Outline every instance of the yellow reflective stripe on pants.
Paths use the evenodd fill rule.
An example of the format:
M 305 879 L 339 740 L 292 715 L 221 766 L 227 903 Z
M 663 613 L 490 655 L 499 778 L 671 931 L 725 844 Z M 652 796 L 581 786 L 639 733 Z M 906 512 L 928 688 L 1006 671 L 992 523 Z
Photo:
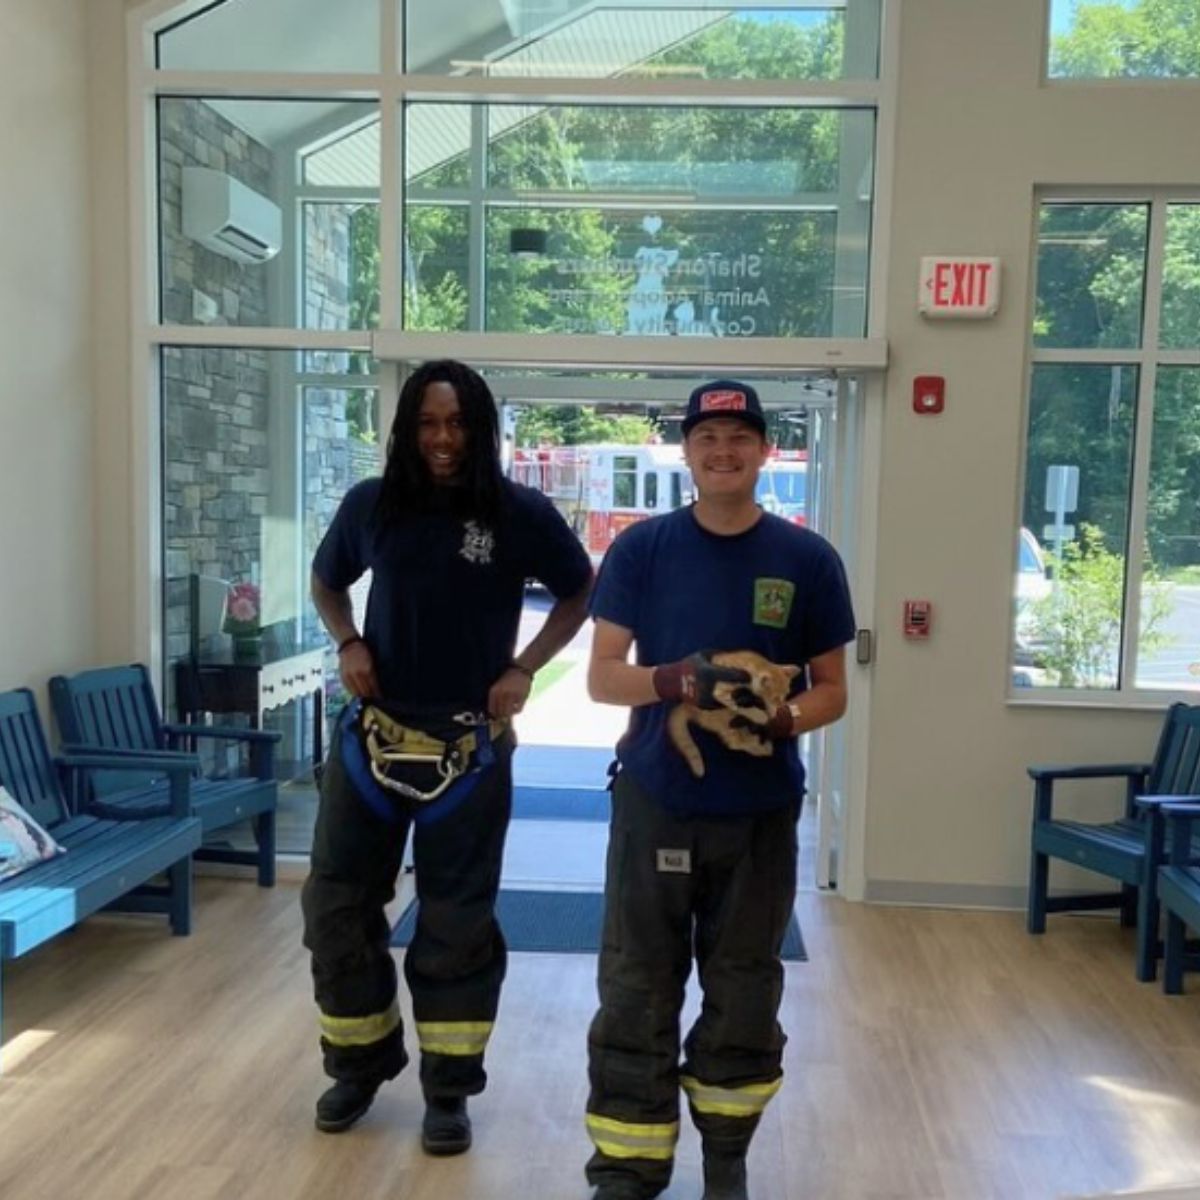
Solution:
M 667 1160 L 672 1159 L 679 1131 L 679 1123 L 648 1124 L 624 1122 L 588 1112 L 585 1123 L 589 1136 L 599 1152 L 611 1158 L 635 1158 Z
M 757 1083 L 734 1087 L 723 1087 L 704 1084 L 690 1076 L 683 1076 L 680 1081 L 694 1109 L 699 1113 L 736 1117 L 749 1117 L 761 1114 L 769 1101 L 782 1086 L 782 1077 L 765 1083 Z
M 457 1056 L 483 1055 L 493 1026 L 493 1022 L 417 1022 L 416 1026 L 420 1048 L 423 1052 Z
M 384 1038 L 400 1024 L 400 1015 L 397 1002 L 393 1002 L 389 1009 L 382 1012 L 360 1017 L 337 1017 L 320 1012 L 321 1035 L 331 1044 L 337 1046 L 354 1046 L 371 1044 Z

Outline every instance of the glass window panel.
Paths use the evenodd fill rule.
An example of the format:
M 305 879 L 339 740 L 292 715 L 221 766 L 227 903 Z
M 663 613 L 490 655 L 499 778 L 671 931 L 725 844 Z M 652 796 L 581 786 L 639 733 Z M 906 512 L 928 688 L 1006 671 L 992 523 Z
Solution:
M 1134 366 L 1040 364 L 1034 368 L 1028 427 L 1026 473 L 1020 542 L 1027 542 L 1014 583 L 1015 633 L 1014 683 L 1029 686 L 1114 689 L 1118 684 L 1137 372 Z M 1051 487 L 1051 468 L 1067 468 L 1068 486 L 1061 491 Z M 1030 559 L 1044 564 L 1045 571 L 1027 568 Z
M 1166 4 L 1158 0 L 1050 0 L 1051 29 L 1049 75 L 1053 78 L 1136 78 L 1165 79 L 1200 76 L 1200 10 L 1193 4 Z
M 307 201 L 301 207 L 304 228 L 304 256 L 302 286 L 304 328 L 328 330 L 377 328 L 379 319 L 379 203 Z
M 1200 203 L 1167 205 L 1160 342 L 1164 349 L 1194 349 L 1200 347 Z
M 1140 620 L 1137 686 L 1200 691 L 1200 369 L 1189 367 L 1160 367 L 1156 379 L 1154 417 Z
M 796 337 L 830 336 L 833 327 L 838 223 L 836 213 L 825 211 L 646 210 L 569 208 L 551 209 L 503 209 L 487 214 L 487 322 L 492 330 L 693 336 Z M 512 233 L 529 225 L 547 230 L 547 253 L 527 259 L 511 252 Z M 863 296 L 859 294 L 857 333 L 862 334 Z
M 164 637 L 167 666 L 167 706 L 174 716 L 176 665 L 195 651 L 202 662 L 218 666 L 233 662 L 232 638 L 221 617 L 226 584 L 253 583 L 259 594 L 259 654 L 267 662 L 329 647 L 308 597 L 309 566 L 314 548 L 342 496 L 353 483 L 379 470 L 378 390 L 366 380 L 354 387 L 333 376 L 319 385 L 305 383 L 295 372 L 301 357 L 292 351 L 164 346 L 161 351 L 161 398 L 164 439 L 163 473 Z M 284 735 L 276 758 L 284 775 L 310 768 L 313 752 L 311 700 L 293 702 L 263 713 L 264 722 Z M 315 797 L 312 793 L 302 831 L 290 842 L 281 816 L 279 839 L 281 851 L 307 853 Z M 216 599 L 196 611 L 190 599 L 193 575 L 203 578 Z M 337 667 L 332 655 L 325 657 L 328 704 L 336 702 Z M 247 721 L 258 714 L 238 709 L 221 717 L 221 723 Z M 300 804 L 299 788 L 289 799 Z
M 575 0 L 506 0 L 503 22 L 495 21 L 492 11 L 465 0 L 437 0 L 407 0 L 407 71 L 436 74 L 474 74 L 503 78 L 536 76 L 725 79 L 810 79 L 875 78 L 878 73 L 880 0 L 830 0 L 822 4 L 728 0 L 720 4 L 697 0 L 685 5 L 655 6 L 618 0 L 591 6 Z
M 658 502 L 658 474 L 650 472 L 643 475 L 643 489 L 644 495 L 643 499 L 644 507 L 651 509 L 657 508 Z
M 1034 331 L 1035 346 L 1071 348 L 1132 348 L 1140 346 L 1149 212 L 1148 206 L 1139 204 L 1043 203 L 1039 215 L 1037 278 L 1037 304 Z
M 373 115 L 358 126 L 343 127 L 300 155 L 301 180 L 306 186 L 355 187 L 377 192 L 379 186 L 380 162 L 380 123 L 377 115 Z
M 404 327 L 409 330 L 456 331 L 468 329 L 468 212 L 465 207 L 409 204 L 405 211 L 404 248 Z
M 432 253 L 440 281 L 451 263 L 456 301 L 443 328 L 482 327 L 492 331 L 803 337 L 862 336 L 865 329 L 874 118 L 869 111 L 705 109 L 691 110 L 638 106 L 525 106 L 411 105 L 406 110 L 409 180 L 406 214 L 413 254 Z M 474 213 L 484 222 L 483 270 L 471 267 L 468 242 Z M 490 136 L 486 157 L 472 146 L 485 117 Z M 470 296 L 474 279 L 486 280 L 483 300 Z M 460 210 L 426 202 L 459 196 Z M 486 182 L 471 183 L 472 165 L 485 172 Z M 411 266 L 405 273 L 409 297 L 415 287 Z
M 615 456 L 613 462 L 613 508 L 637 508 L 637 458 L 629 456 Z
M 364 72 L 380 70 L 379 37 L 380 27 L 379 0 L 340 0 L 336 5 L 323 0 L 223 0 L 161 31 L 156 38 L 157 63 L 161 69 L 234 71 L 341 72 Z
M 541 106 L 493 105 L 488 108 L 490 186 L 519 193 L 628 194 L 663 196 L 693 203 L 733 196 L 763 201 L 836 193 L 841 186 L 858 188 L 871 157 L 873 114 L 867 111 L 808 108 L 747 109 L 743 108 L 644 106 Z
M 328 328 L 372 328 L 378 313 L 378 217 L 364 199 L 297 206 L 297 165 L 316 143 L 324 144 L 334 130 L 348 125 L 357 128 L 378 114 L 377 105 L 294 101 L 215 100 L 164 98 L 159 103 L 158 137 L 161 259 L 160 310 L 164 323 Z M 362 187 L 366 159 L 358 157 L 356 186 Z M 302 284 L 298 292 L 287 284 L 293 270 Z M 378 163 L 375 159 L 373 184 L 378 188 Z

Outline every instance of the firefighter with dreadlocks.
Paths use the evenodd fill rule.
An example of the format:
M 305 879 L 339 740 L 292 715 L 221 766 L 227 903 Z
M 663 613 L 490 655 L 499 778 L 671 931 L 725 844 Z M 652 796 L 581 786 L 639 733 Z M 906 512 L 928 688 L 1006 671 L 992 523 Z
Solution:
M 413 1005 L 425 1108 L 421 1143 L 430 1154 L 460 1154 L 472 1141 L 466 1101 L 485 1087 L 484 1056 L 506 967 L 506 947 L 494 913 L 511 802 L 512 719 L 526 704 L 534 675 L 572 638 L 584 620 L 592 572 L 588 557 L 562 517 L 542 493 L 509 482 L 501 473 L 496 405 L 486 383 L 473 369 L 449 360 L 426 363 L 408 378 L 399 397 L 383 476 L 358 483 L 347 492 L 313 560 L 311 589 L 315 607 L 337 647 L 341 678 L 352 698 L 337 724 L 322 779 L 309 876 L 303 889 L 304 943 L 310 951 L 325 1070 L 336 1081 L 316 1101 L 316 1126 L 329 1134 L 346 1130 L 367 1112 L 381 1083 L 396 1077 L 407 1063 L 385 907 L 392 899 L 410 828 L 419 916 L 403 966 Z M 543 584 L 556 599 L 536 636 L 518 652 L 516 641 L 527 579 Z M 371 581 L 362 630 L 357 627 L 348 589 L 369 570 Z
M 718 381 L 693 391 L 682 425 L 685 457 L 699 494 L 694 505 L 634 525 L 616 538 L 600 571 L 591 606 L 596 621 L 588 683 L 594 700 L 632 707 L 629 729 L 619 744 L 608 858 L 603 942 L 599 965 L 600 1006 L 589 1031 L 590 1092 L 585 1123 L 595 1148 L 586 1170 L 597 1200 L 649 1200 L 667 1187 L 672 1171 L 682 1090 L 702 1139 L 705 1200 L 747 1200 L 746 1155 L 761 1114 L 781 1083 L 784 1036 L 777 1019 L 783 983 L 780 949 L 795 897 L 797 828 L 804 778 L 796 737 L 838 719 L 846 706 L 844 644 L 854 637 L 854 621 L 842 561 L 824 538 L 759 508 L 754 490 L 769 450 L 764 416 L 755 390 L 737 381 Z M 694 956 L 703 995 L 700 1015 L 680 1045 L 680 1012 Z M 751 687 L 760 680 L 744 667 L 766 660 L 765 673 L 779 679 L 770 708 Z M 690 713 L 709 723 L 682 747 L 677 716 Z M 736 743 L 709 730 L 726 720 L 751 736 Z M 700 772 L 687 754 L 700 753 Z

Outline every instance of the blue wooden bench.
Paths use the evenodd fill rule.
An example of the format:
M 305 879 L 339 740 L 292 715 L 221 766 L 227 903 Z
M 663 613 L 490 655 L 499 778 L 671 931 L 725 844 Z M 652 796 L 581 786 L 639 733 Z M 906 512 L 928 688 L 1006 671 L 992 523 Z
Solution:
M 52 706 L 66 752 L 101 750 L 136 755 L 182 753 L 204 739 L 235 743 L 248 749 L 249 772 L 229 778 L 205 778 L 197 770 L 188 782 L 189 810 L 201 819 L 205 837 L 242 821 L 251 820 L 257 849 L 243 850 L 223 845 L 205 845 L 196 853 L 196 859 L 256 866 L 261 887 L 275 884 L 275 817 L 279 792 L 274 770 L 274 746 L 280 737 L 279 733 L 219 726 L 164 724 L 148 672 L 141 663 L 128 666 L 95 669 L 68 676 L 54 676 L 49 685 Z M 98 812 L 114 814 L 165 812 L 168 780 L 133 768 L 126 774 L 111 772 L 95 777 L 93 803 Z
M 89 777 L 115 763 L 112 757 L 104 754 L 69 755 L 52 760 L 31 691 L 21 689 L 0 694 L 0 783 L 67 851 L 0 882 L 0 962 L 18 957 L 101 909 L 166 915 L 175 935 L 187 935 L 191 922 L 191 855 L 201 844 L 201 822 L 187 812 L 187 781 L 194 764 L 183 761 L 163 763 L 148 755 L 138 763 L 166 772 L 170 811 L 164 815 L 118 819 L 96 816 L 82 799 L 75 808 L 67 800 L 85 796 Z M 164 874 L 165 883 L 150 882 Z
M 1186 941 L 1187 928 L 1200 933 L 1200 866 L 1193 860 L 1189 862 L 1185 848 L 1194 844 L 1193 821 L 1200 817 L 1200 797 L 1190 803 L 1166 803 L 1162 808 L 1172 847 L 1168 862 L 1159 869 L 1159 899 L 1167 918 L 1164 961 L 1164 992 L 1177 995 L 1183 991 L 1184 970 L 1200 969 L 1200 957 L 1190 949 Z
M 1200 792 L 1200 707 L 1177 703 L 1167 710 L 1152 763 L 1029 767 L 1028 772 L 1035 784 L 1027 926 L 1030 933 L 1045 933 L 1047 913 L 1120 908 L 1123 924 L 1136 926 L 1135 976 L 1142 981 L 1154 980 L 1160 949 L 1159 869 L 1165 861 L 1168 842 L 1161 810 L 1163 803 Z M 1090 822 L 1065 819 L 1053 815 L 1053 790 L 1057 781 L 1123 778 L 1126 782 L 1124 812 L 1115 820 Z M 1049 859 L 1057 858 L 1119 881 L 1121 891 L 1050 896 L 1048 892 Z M 1200 852 L 1200 845 L 1189 845 L 1179 851 L 1187 859 Z

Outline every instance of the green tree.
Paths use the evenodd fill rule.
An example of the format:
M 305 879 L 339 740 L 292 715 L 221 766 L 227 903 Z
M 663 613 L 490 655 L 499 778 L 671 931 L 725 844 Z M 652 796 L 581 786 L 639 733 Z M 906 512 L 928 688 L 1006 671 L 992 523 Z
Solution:
M 533 406 L 523 409 L 518 416 L 516 431 L 516 443 L 523 447 L 591 444 L 600 442 L 633 445 L 649 443 L 658 432 L 657 422 L 650 416 L 626 414 L 603 414 L 590 407 L 569 405 Z
M 1082 78 L 1134 77 L 1141 78 L 1195 77 L 1200 74 L 1200 5 L 1194 0 L 1139 0 L 1133 4 L 1110 2 L 1078 2 L 1073 6 L 1071 31 L 1053 37 L 1050 59 L 1051 75 Z
M 688 108 L 667 106 L 533 105 L 492 109 L 501 118 L 488 143 L 487 189 L 520 198 L 531 192 L 552 193 L 554 201 L 489 206 L 487 213 L 487 328 L 527 332 L 619 332 L 625 330 L 637 249 L 646 243 L 646 201 L 624 210 L 562 204 L 558 196 L 595 193 L 691 192 L 698 201 L 684 210 L 667 204 L 656 244 L 674 250 L 689 268 L 670 277 L 671 302 L 691 301 L 696 318 L 749 311 L 758 335 L 821 336 L 832 332 L 832 279 L 839 218 L 832 209 L 732 211 L 719 205 L 722 196 L 753 190 L 786 199 L 805 192 L 838 191 L 844 124 L 861 116 L 811 108 Z M 840 78 L 844 28 L 839 13 L 803 21 L 764 13 L 728 15 L 629 71 L 636 75 L 681 69 L 711 78 Z M 466 198 L 472 181 L 470 154 L 464 151 L 410 182 L 407 223 L 433 208 L 446 216 L 423 227 L 424 247 L 409 239 L 406 327 L 428 319 L 426 301 L 449 272 L 466 290 Z M 550 252 L 539 260 L 520 260 L 508 255 L 509 233 L 518 226 L 545 229 Z M 757 256 L 755 278 L 731 279 L 726 265 L 744 255 Z M 421 192 L 438 188 L 437 204 L 421 204 Z M 442 318 L 467 312 L 455 304 Z M 458 188 L 463 201 L 446 200 Z
M 1061 557 L 1049 556 L 1054 577 L 1052 592 L 1031 605 L 1031 642 L 1036 647 L 1039 664 L 1053 675 L 1055 687 L 1070 688 L 1115 686 L 1124 613 L 1124 557 L 1106 549 L 1101 531 L 1091 524 L 1081 525 L 1078 539 L 1065 544 Z M 1143 608 L 1139 650 L 1142 655 L 1152 654 L 1171 640 L 1160 628 L 1171 610 L 1170 588 L 1163 584 L 1148 560 L 1143 575 Z

